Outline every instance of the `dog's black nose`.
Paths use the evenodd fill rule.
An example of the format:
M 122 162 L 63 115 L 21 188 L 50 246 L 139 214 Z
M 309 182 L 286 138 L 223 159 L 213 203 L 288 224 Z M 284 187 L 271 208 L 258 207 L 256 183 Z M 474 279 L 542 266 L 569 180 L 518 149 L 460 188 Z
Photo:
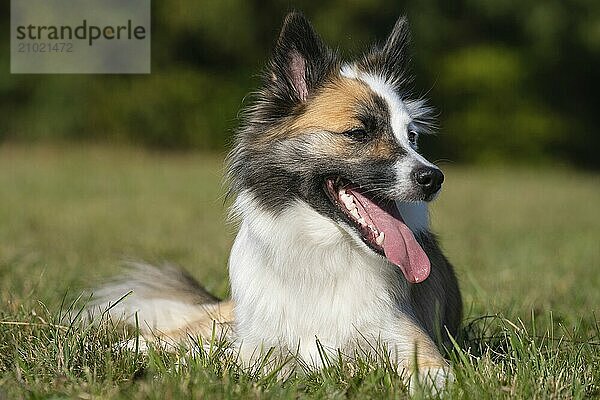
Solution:
M 444 176 L 442 172 L 438 168 L 432 167 L 420 167 L 413 172 L 414 179 L 424 192 L 427 197 L 432 195 L 439 191 L 444 180 Z

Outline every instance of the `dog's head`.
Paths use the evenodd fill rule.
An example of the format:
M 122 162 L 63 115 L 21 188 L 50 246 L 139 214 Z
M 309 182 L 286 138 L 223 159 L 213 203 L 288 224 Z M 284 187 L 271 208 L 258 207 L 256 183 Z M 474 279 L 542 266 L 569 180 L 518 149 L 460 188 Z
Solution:
M 334 52 L 324 44 L 305 17 L 298 13 L 291 13 L 286 18 L 271 60 L 266 68 L 263 85 L 257 93 L 255 101 L 247 108 L 230 159 L 230 176 L 234 192 L 249 191 L 266 211 L 278 213 L 297 200 L 304 201 L 319 213 L 331 219 L 351 235 L 364 243 L 368 251 L 374 251 L 401 267 L 408 280 L 414 282 L 422 280 L 429 274 L 429 261 L 397 209 L 395 202 L 430 201 L 438 194 L 444 178 L 442 172 L 416 152 L 418 138 L 432 127 L 431 112 L 422 99 L 411 98 L 409 77 L 406 70 L 409 34 L 406 19 L 399 19 L 382 47 L 375 47 L 355 62 L 342 62 Z

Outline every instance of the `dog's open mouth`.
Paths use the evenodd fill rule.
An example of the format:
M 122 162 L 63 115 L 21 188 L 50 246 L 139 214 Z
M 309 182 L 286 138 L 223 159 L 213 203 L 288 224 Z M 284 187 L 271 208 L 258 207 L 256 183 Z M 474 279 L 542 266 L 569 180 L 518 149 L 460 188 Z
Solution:
M 376 252 L 386 258 L 392 263 L 399 266 L 407 280 L 412 283 L 423 282 L 430 274 L 430 261 L 411 230 L 404 222 L 393 200 L 381 199 L 369 196 L 366 192 L 362 192 L 352 184 L 339 178 L 329 179 L 325 181 L 326 191 L 332 203 L 340 209 L 348 221 L 360 234 L 364 242 Z

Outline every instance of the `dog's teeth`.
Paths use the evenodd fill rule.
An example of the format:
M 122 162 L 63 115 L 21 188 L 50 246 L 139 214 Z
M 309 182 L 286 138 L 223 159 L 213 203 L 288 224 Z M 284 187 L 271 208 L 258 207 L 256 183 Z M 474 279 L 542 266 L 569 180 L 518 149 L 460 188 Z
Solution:
M 341 196 L 340 194 L 340 199 L 345 206 L 348 210 L 352 210 L 356 208 L 356 206 L 354 203 L 354 198 L 350 195 L 346 194 L 342 194 Z
M 357 208 L 355 208 L 351 210 L 350 211 L 351 216 L 358 220 L 360 218 L 361 218 L 358 212 Z
M 376 243 L 380 246 L 382 246 L 384 242 L 385 237 L 384 232 L 381 232 L 377 238 L 376 239 Z
M 347 195 L 345 189 L 340 189 L 339 192 L 340 197 L 345 196 L 343 195 Z
M 362 217 L 361 217 L 358 219 L 358 223 L 363 226 L 366 226 L 366 220 Z
M 354 210 L 355 208 L 356 210 L 356 205 L 353 203 L 344 203 L 345 207 L 350 211 Z
M 356 208 L 356 206 L 354 202 L 352 197 L 348 197 L 346 198 L 342 198 L 342 202 L 343 202 L 345 206 L 348 210 L 352 210 Z

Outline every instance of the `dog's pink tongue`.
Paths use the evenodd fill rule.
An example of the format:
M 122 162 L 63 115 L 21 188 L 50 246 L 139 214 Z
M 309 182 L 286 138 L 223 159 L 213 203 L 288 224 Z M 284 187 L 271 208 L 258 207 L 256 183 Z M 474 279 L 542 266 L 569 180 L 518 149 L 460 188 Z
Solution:
M 380 232 L 384 232 L 385 237 L 383 245 L 383 250 L 387 259 L 394 264 L 400 267 L 406 279 L 412 283 L 416 283 L 424 281 L 430 275 L 430 261 L 422 248 L 417 241 L 413 233 L 403 221 L 394 203 L 389 204 L 395 209 L 389 211 L 384 209 L 369 199 L 358 192 L 352 190 L 352 194 L 359 200 L 360 204 L 370 218 L 372 223 Z
M 376 222 L 377 228 L 385 233 L 385 238 L 383 247 L 386 258 L 401 268 L 407 280 L 412 283 L 416 283 L 424 281 L 430 275 L 430 262 L 426 254 L 416 240 L 411 230 L 403 223 L 390 216 L 390 218 Z M 395 223 L 389 220 L 394 219 Z

